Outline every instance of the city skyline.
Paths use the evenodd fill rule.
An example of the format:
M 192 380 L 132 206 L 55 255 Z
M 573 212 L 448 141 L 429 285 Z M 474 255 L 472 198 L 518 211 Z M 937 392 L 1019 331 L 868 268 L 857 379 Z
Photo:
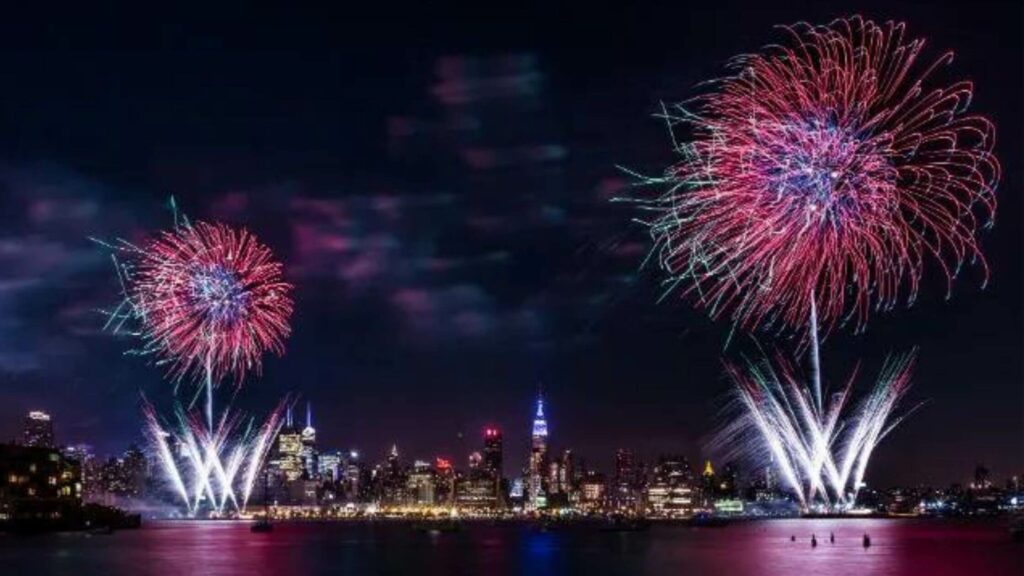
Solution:
M 687 454 L 663 454 L 647 463 L 629 449 L 617 449 L 613 471 L 599 470 L 568 448 L 559 451 L 549 444 L 542 395 L 536 395 L 528 467 L 507 475 L 503 468 L 504 448 L 502 431 L 491 426 L 480 431 L 477 447 L 460 467 L 455 459 L 440 457 L 422 459 L 402 453 L 394 443 L 384 459 L 318 444 L 309 401 L 305 406 L 305 423 L 296 423 L 293 412 L 296 402 L 280 409 L 281 422 L 257 477 L 263 480 L 249 499 L 248 480 L 238 480 L 237 492 L 231 493 L 231 463 L 207 480 L 189 473 L 196 463 L 188 442 L 170 436 L 165 450 L 144 452 L 134 445 L 118 456 L 102 457 L 83 444 L 64 445 L 54 441 L 51 415 L 37 410 L 26 415 L 19 442 L 0 444 L 5 492 L 41 498 L 40 505 L 55 506 L 58 516 L 75 517 L 74 506 L 122 506 L 166 518 L 248 517 L 260 510 L 279 519 L 357 520 L 365 517 L 438 519 L 451 515 L 469 518 L 524 519 L 566 515 L 582 518 L 621 515 L 667 520 L 794 517 L 807 511 L 801 495 L 792 491 L 770 466 L 746 468 L 741 463 L 692 460 Z M 864 486 L 843 513 L 862 516 L 993 517 L 1019 512 L 1024 494 L 1024 473 L 1001 478 L 979 463 L 969 481 L 882 487 Z M 184 472 L 185 486 L 196 494 L 178 494 L 182 481 L 178 468 Z M 168 466 L 168 458 L 181 463 Z
M 401 439 L 377 440 L 384 448 L 376 453 L 358 442 L 340 442 L 320 436 L 312 425 L 313 402 L 292 399 L 284 410 L 279 430 L 272 442 L 275 448 L 268 451 L 263 466 L 279 467 L 287 472 L 288 479 L 295 480 L 325 471 L 318 460 L 322 455 L 368 466 L 388 462 L 400 456 L 407 466 L 421 462 L 442 463 L 458 470 L 474 469 L 474 458 L 499 478 L 522 481 L 525 502 L 531 500 L 529 488 L 534 477 L 534 456 L 539 455 L 537 462 L 541 467 L 536 472 L 543 481 L 544 490 L 548 489 L 549 476 L 548 463 L 552 461 L 549 441 L 545 397 L 538 387 L 532 403 L 532 416 L 526 428 L 530 439 L 525 447 L 512 446 L 510 451 L 505 443 L 506 429 L 490 421 L 473 434 L 458 438 L 464 453 L 408 449 Z M 666 462 L 681 458 L 684 465 L 708 470 L 714 465 L 728 467 L 748 485 L 752 485 L 766 474 L 777 475 L 777 471 L 768 472 L 756 462 L 737 458 L 735 454 L 708 454 L 696 446 L 684 446 L 657 452 L 631 446 L 620 446 L 609 454 L 594 453 L 585 447 L 563 445 L 555 442 L 554 462 L 562 455 L 572 453 L 581 471 L 591 470 L 602 475 L 602 482 L 607 486 L 610 502 L 615 500 L 615 490 L 622 480 L 624 453 L 629 460 L 625 466 L 634 474 L 641 470 L 653 470 Z M 55 432 L 52 415 L 42 410 L 34 410 L 25 415 L 18 433 L 7 442 L 15 445 L 38 446 L 88 453 L 90 458 L 115 458 L 123 452 L 144 449 L 153 464 L 158 466 L 160 454 L 143 434 L 119 447 L 100 452 L 87 440 L 62 438 Z M 919 478 L 904 482 L 872 483 L 869 474 L 864 487 L 873 490 L 924 486 L 941 488 L 957 484 L 969 486 L 981 468 L 997 482 L 1024 477 L 1024 469 L 994 466 L 988 462 L 977 460 L 952 478 Z M 275 451 L 283 440 L 295 454 L 284 464 Z M 296 406 L 304 406 L 304 419 L 295 424 L 294 411 Z M 159 472 L 152 471 L 153 476 L 167 482 Z M 543 507 L 546 502 L 542 501 L 534 507 Z M 488 451 L 496 446 L 497 454 Z

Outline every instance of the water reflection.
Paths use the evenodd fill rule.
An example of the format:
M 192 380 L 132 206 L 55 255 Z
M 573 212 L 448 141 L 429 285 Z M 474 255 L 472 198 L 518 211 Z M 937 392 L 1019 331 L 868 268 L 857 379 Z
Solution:
M 177 522 L 148 524 L 143 530 L 121 532 L 111 536 L 55 535 L 26 538 L 0 535 L 0 564 L 8 574 L 156 575 L 175 574 L 372 574 L 381 573 L 434 575 L 461 574 L 514 575 L 583 574 L 713 575 L 759 576 L 777 574 L 860 576 L 878 574 L 905 576 L 992 575 L 1024 573 L 1024 548 L 1010 540 L 1003 526 L 993 523 L 856 520 L 791 520 L 738 524 L 720 528 L 656 526 L 646 533 L 610 533 L 572 526 L 543 531 L 524 524 L 479 524 L 451 533 L 432 533 L 397 524 L 278 524 L 272 534 L 251 534 L 246 523 Z M 862 534 L 871 534 L 872 546 L 863 548 Z M 817 536 L 817 547 L 811 547 L 811 535 Z

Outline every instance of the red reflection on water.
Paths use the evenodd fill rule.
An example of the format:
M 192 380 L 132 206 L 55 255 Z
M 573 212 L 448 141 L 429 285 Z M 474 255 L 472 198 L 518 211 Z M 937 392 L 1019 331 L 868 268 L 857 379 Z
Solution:
M 1024 567 L 1024 549 L 1010 541 L 1008 533 L 991 523 L 861 519 L 794 519 L 738 524 L 722 528 L 691 529 L 684 541 L 660 543 L 677 550 L 651 553 L 649 559 L 665 564 L 689 564 L 697 574 L 725 572 L 737 576 L 774 574 L 808 576 L 826 574 L 833 576 L 861 576 L 879 574 L 905 576 L 948 576 L 970 574 L 1021 574 Z M 864 547 L 862 537 L 868 534 L 872 545 Z M 665 561 L 668 554 L 674 562 Z M 649 565 L 650 573 L 658 573 Z
M 784 576 L 949 576 L 965 574 L 991 576 L 1024 574 L 1024 547 L 1011 541 L 1004 522 L 982 522 L 819 519 L 736 523 L 722 528 L 694 528 L 672 525 L 655 525 L 650 531 L 634 533 L 603 532 L 592 527 L 571 526 L 543 531 L 524 523 L 468 524 L 459 532 L 433 534 L 403 523 L 278 523 L 270 534 L 253 534 L 245 522 L 183 522 L 147 523 L 143 529 L 102 536 L 75 534 L 20 538 L 0 535 L 0 574 L 75 574 L 79 576 L 269 574 L 414 574 L 425 576 L 456 574 L 517 575 L 570 574 Z M 869 533 L 873 545 L 864 549 L 861 536 Z M 811 547 L 811 535 L 817 536 L 817 547 Z

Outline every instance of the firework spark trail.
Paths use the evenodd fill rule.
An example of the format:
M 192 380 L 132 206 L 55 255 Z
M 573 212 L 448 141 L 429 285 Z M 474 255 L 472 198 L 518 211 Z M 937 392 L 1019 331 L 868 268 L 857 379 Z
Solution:
M 290 400 L 286 399 L 280 402 L 255 434 L 249 429 L 240 432 L 241 415 L 225 412 L 212 431 L 206 426 L 202 414 L 188 412 L 180 406 L 176 412 L 178 427 L 163 426 L 152 405 L 145 401 L 146 430 L 156 448 L 161 466 L 168 481 L 191 515 L 197 513 L 205 500 L 212 510 L 222 514 L 229 506 L 234 513 L 244 511 L 253 489 L 256 477 L 283 422 L 282 415 Z M 187 476 L 190 480 L 192 489 L 187 488 L 183 479 Z
M 712 445 L 727 449 L 729 455 L 764 460 L 764 447 L 804 509 L 808 509 L 820 502 L 830 509 L 846 509 L 854 504 L 869 460 L 876 446 L 905 416 L 894 417 L 895 409 L 909 387 L 914 355 L 909 354 L 887 361 L 875 386 L 849 418 L 842 418 L 854 377 L 826 403 L 827 414 L 823 417 L 814 414 L 814 402 L 805 385 L 795 377 L 788 363 L 780 356 L 775 367 L 766 361 L 743 368 L 729 364 L 727 371 L 736 384 L 736 400 L 739 411 L 738 418 L 720 432 Z M 835 454 L 842 455 L 837 465 Z
M 693 298 L 714 317 L 726 314 L 741 328 L 773 327 L 804 331 L 813 305 L 824 335 L 847 320 L 864 329 L 870 313 L 916 299 L 925 261 L 934 261 L 947 277 L 947 293 L 964 263 L 978 262 L 987 280 L 988 268 L 974 234 L 980 226 L 990 224 L 996 208 L 994 192 L 1001 170 L 993 153 L 994 127 L 986 118 L 965 113 L 974 89 L 968 81 L 925 88 L 933 72 L 952 58 L 947 54 L 924 68 L 918 62 L 924 41 L 905 39 L 903 24 L 878 24 L 855 17 L 820 26 L 805 24 L 783 27 L 789 41 L 733 60 L 735 75 L 710 83 L 708 92 L 663 114 L 672 131 L 688 127 L 693 137 L 687 141 L 672 139 L 681 158 L 663 177 L 643 179 L 642 183 L 668 188 L 659 198 L 637 201 L 655 217 L 646 221 L 667 286 Z
M 174 458 L 166 439 L 171 436 L 161 426 L 155 410 L 151 404 L 144 402 L 143 411 L 148 430 L 157 449 L 157 454 L 168 481 L 187 506 L 189 502 L 188 492 L 177 467 L 174 463 Z

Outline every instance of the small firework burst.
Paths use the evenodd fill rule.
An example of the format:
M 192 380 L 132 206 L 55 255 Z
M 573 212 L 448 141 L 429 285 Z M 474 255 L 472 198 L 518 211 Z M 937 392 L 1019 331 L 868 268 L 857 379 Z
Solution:
M 284 341 L 290 333 L 289 321 L 293 307 L 291 296 L 292 286 L 282 279 L 282 265 L 273 258 L 272 252 L 245 229 L 234 229 L 226 225 L 198 222 L 161 233 L 140 247 L 123 242 L 116 247 L 129 256 L 118 265 L 122 277 L 125 303 L 111 314 L 110 324 L 119 330 L 126 318 L 136 319 L 141 327 L 137 333 L 144 340 L 143 353 L 155 355 L 174 380 L 206 378 L 214 384 L 231 375 L 239 384 L 248 372 L 260 372 L 263 353 L 269 350 L 281 356 Z

